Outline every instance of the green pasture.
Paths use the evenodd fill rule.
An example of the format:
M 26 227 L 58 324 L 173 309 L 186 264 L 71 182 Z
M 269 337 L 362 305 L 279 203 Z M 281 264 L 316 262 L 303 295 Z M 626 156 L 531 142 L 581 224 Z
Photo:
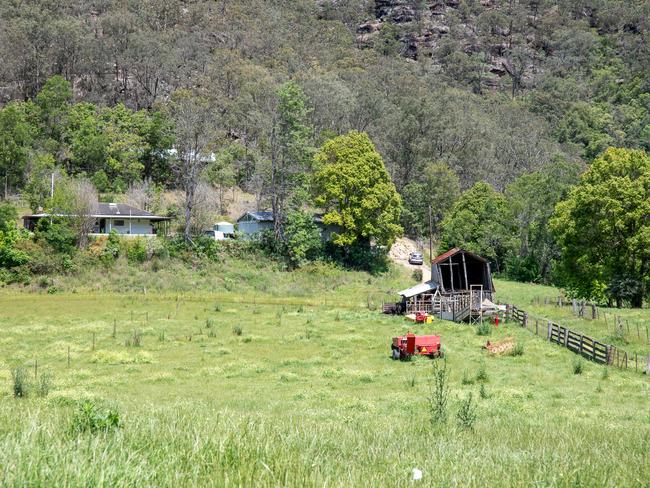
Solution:
M 399 317 L 382 316 L 376 307 L 410 277 L 399 270 L 379 277 L 328 268 L 287 273 L 242 262 L 242 277 L 233 264 L 226 276 L 234 288 L 225 287 L 222 276 L 205 273 L 192 288 L 181 283 L 191 275 L 165 275 L 169 282 L 134 282 L 121 293 L 99 277 L 94 287 L 82 279 L 60 281 L 57 292 L 4 290 L 0 295 L 0 355 L 5 363 L 0 376 L 0 478 L 2 486 L 412 486 L 411 469 L 423 470 L 422 486 L 647 486 L 650 479 L 650 382 L 646 376 L 582 361 L 583 374 L 574 374 L 577 356 L 512 324 L 505 324 L 480 337 L 472 326 L 439 321 L 419 327 Z M 432 423 L 428 402 L 432 361 L 393 362 L 389 357 L 390 338 L 408 331 L 442 334 L 449 374 L 449 418 L 446 424 Z M 557 296 L 557 290 L 498 281 L 498 298 L 560 321 L 571 320 L 586 332 L 598 331 L 598 323 L 570 317 L 572 310 L 532 305 L 533 296 Z M 76 433 L 72 428 L 79 403 L 86 401 L 119 412 L 121 427 L 106 431 Z M 43 375 L 50 376 L 53 386 L 47 396 L 12 397 L 11 367 L 22 364 L 35 386 Z M 489 357 L 482 347 L 486 341 L 510 337 L 525 347 L 522 356 Z M 471 392 L 477 418 L 471 429 L 460 425 L 455 414 Z M 636 313 L 641 321 L 648 310 Z M 136 334 L 141 346 L 132 346 Z

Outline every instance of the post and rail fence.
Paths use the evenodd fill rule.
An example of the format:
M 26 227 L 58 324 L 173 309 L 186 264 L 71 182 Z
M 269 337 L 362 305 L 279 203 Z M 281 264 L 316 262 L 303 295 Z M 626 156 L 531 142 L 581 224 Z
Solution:
M 629 369 L 634 368 L 636 372 L 640 370 L 646 374 L 650 374 L 650 355 L 640 356 L 636 353 L 632 356 L 625 351 L 617 347 L 597 340 L 549 320 L 532 317 L 527 312 L 507 303 L 505 315 L 506 322 L 514 321 L 523 327 L 548 341 L 558 344 L 580 355 L 597 363 L 616 367 L 620 369 Z

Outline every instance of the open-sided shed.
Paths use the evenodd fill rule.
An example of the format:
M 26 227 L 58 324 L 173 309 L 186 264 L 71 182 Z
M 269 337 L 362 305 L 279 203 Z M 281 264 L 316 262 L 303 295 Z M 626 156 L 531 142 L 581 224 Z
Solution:
M 491 299 L 494 288 L 489 261 L 484 258 L 473 253 L 459 248 L 454 248 L 433 259 L 431 266 L 432 281 L 436 281 L 442 294 L 452 294 L 465 292 L 482 287 L 483 296 Z

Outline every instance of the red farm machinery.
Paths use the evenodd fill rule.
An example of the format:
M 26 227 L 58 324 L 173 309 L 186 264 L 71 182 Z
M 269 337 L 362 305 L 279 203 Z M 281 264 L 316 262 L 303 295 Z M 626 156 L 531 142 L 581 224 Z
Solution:
M 442 357 L 443 353 L 441 349 L 441 337 L 434 335 L 421 335 L 419 336 L 409 332 L 404 336 L 393 337 L 391 347 L 393 360 L 409 360 L 413 355 L 427 356 L 432 358 L 437 357 Z

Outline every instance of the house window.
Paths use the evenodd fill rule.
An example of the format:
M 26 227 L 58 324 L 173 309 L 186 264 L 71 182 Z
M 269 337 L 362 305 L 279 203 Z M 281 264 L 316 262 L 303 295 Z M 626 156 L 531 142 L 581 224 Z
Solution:
M 120 227 L 125 225 L 125 221 L 123 220 L 114 220 L 114 221 L 113 225 L 116 226 Z

